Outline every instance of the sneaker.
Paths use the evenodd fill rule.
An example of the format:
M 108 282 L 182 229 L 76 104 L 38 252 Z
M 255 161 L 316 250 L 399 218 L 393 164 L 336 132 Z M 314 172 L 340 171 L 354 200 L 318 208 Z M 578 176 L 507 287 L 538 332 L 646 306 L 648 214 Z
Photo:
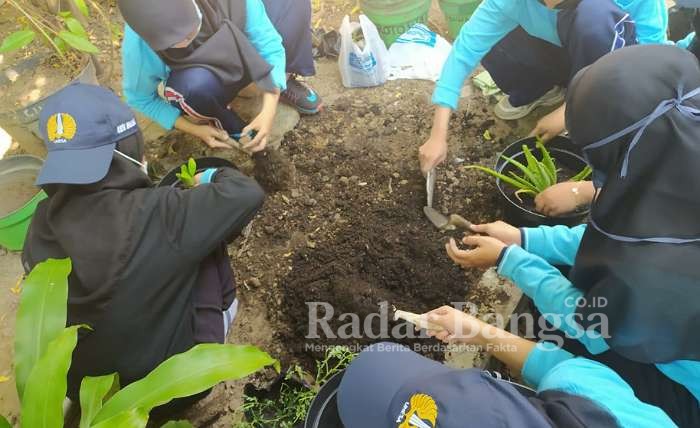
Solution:
M 565 99 L 565 93 L 563 89 L 558 86 L 556 86 L 538 99 L 529 104 L 517 107 L 514 107 L 510 104 L 508 96 L 503 97 L 495 107 L 494 112 L 497 117 L 504 120 L 515 120 L 520 119 L 528 115 L 536 108 L 542 106 L 550 106 L 559 105 L 563 103 Z
M 295 76 L 291 76 L 287 82 L 287 88 L 281 95 L 280 99 L 298 110 L 302 114 L 312 115 L 318 113 L 322 107 L 322 102 L 318 94 L 312 89 L 304 83 L 298 80 Z

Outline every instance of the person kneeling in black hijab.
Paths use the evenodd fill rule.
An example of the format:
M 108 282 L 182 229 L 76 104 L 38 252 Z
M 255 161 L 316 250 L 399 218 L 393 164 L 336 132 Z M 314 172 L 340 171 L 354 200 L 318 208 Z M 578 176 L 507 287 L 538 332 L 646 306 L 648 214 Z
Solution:
M 48 150 L 48 156 L 36 182 L 50 197 L 39 204 L 28 233 L 23 256 L 26 271 L 49 258 L 71 258 L 73 269 L 69 277 L 68 325 L 87 324 L 91 330 L 82 329 L 69 374 L 67 395 L 75 401 L 82 378 L 118 372 L 122 386 L 138 380 L 172 355 L 184 352 L 198 343 L 223 343 L 237 307 L 233 276 L 224 241 L 239 234 L 252 219 L 263 203 L 264 193 L 255 181 L 230 168 L 208 170 L 196 176 L 197 186 L 187 190 L 171 187 L 155 187 L 145 172 L 143 139 L 133 114 L 112 92 L 97 86 L 74 83 L 51 97 L 41 112 L 40 125 Z

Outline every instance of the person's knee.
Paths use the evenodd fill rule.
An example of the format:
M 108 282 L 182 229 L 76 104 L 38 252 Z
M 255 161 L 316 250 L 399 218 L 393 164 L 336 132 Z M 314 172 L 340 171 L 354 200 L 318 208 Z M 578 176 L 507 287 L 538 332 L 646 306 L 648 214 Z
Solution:
M 202 67 L 194 67 L 176 72 L 167 82 L 167 86 L 178 92 L 186 99 L 206 99 L 214 97 L 223 90 L 220 80 L 213 72 L 206 68 Z
M 577 6 L 571 22 L 571 31 L 572 35 L 583 41 L 584 45 L 597 46 L 610 50 L 616 34 L 615 26 L 622 20 L 626 13 L 610 0 L 603 1 L 610 1 L 611 5 L 601 5 L 601 0 L 582 0 Z

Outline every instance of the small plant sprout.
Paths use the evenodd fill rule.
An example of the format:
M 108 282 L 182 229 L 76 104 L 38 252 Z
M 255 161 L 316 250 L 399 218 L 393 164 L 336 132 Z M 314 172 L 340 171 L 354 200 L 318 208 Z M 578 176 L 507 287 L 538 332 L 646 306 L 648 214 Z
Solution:
M 556 167 L 555 161 L 545 147 L 542 141 L 538 139 L 536 146 L 541 154 L 541 159 L 537 159 L 530 149 L 525 145 L 521 146 L 527 163 L 524 164 L 510 157 L 501 154 L 501 158 L 521 172 L 521 175 L 511 171 L 506 175 L 492 169 L 478 165 L 472 165 L 465 167 L 468 169 L 477 169 L 499 179 L 517 189 L 515 195 L 521 203 L 522 202 L 521 195 L 529 195 L 533 197 L 541 193 L 546 189 L 558 183 L 558 174 L 561 170 Z M 583 170 L 570 179 L 572 181 L 582 181 L 587 179 L 592 173 L 590 166 L 586 166 Z
M 195 178 L 197 171 L 197 166 L 196 161 L 192 158 L 190 158 L 187 163 L 183 164 L 181 167 L 181 172 L 175 175 L 186 188 L 193 188 L 196 184 Z

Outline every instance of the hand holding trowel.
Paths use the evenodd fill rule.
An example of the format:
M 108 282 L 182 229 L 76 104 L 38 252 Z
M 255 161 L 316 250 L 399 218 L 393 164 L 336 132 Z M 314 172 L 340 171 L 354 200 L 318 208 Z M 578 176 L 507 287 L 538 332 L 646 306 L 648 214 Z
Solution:
M 423 209 L 426 216 L 437 228 L 443 231 L 461 230 L 465 232 L 471 232 L 471 222 L 456 214 L 449 215 L 449 218 L 433 208 L 433 203 L 436 180 L 436 172 L 434 168 L 428 172 L 426 179 L 427 204 Z

